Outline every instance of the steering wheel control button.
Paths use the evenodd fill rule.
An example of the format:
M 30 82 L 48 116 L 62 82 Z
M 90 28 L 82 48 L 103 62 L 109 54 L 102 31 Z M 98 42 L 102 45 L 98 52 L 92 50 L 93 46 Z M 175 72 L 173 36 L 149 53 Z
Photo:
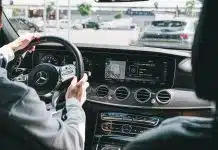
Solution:
M 66 65 L 60 68 L 61 80 L 64 81 L 74 77 L 76 74 L 76 67 L 74 65 L 70 64 L 68 65 Z

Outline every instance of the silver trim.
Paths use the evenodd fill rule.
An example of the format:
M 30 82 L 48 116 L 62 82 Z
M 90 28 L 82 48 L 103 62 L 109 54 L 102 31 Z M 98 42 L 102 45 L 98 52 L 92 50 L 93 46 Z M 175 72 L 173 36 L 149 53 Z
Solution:
M 134 93 L 134 97 L 136 101 L 142 104 L 148 102 L 151 98 L 151 91 L 145 88 L 141 88 L 139 89 Z M 143 90 L 144 90 L 148 92 L 149 94 L 149 98 L 148 99 L 144 101 L 140 101 L 137 97 L 138 92 L 142 91 Z
M 172 97 L 172 93 L 171 93 L 168 91 L 164 89 L 159 91 L 158 91 L 156 95 L 156 99 L 159 104 L 167 104 L 171 101 Z M 158 95 L 162 92 L 167 92 L 168 93 L 170 97 L 169 100 L 168 100 L 165 102 L 161 101 L 158 97 Z
M 177 66 L 177 62 L 175 58 L 174 60 L 175 65 L 174 69 L 174 71 L 173 82 L 171 88 L 173 88 L 175 83 L 176 75 Z
M 99 48 L 110 49 L 125 50 L 136 51 L 140 51 L 156 53 L 169 54 L 177 56 L 191 57 L 191 51 L 189 50 L 173 50 L 165 48 L 145 47 L 147 46 L 142 47 L 136 46 L 124 46 L 110 45 L 100 44 L 102 45 L 98 44 L 89 44 L 85 43 L 87 44 L 81 43 L 76 43 L 74 44 L 78 47 L 87 48 Z
M 99 97 L 103 97 L 108 96 L 110 88 L 109 90 L 109 87 L 106 85 L 99 85 L 98 87 L 97 85 L 96 92 L 96 96 Z M 99 88 L 103 87 L 104 87 L 108 89 L 108 94 L 104 96 L 99 96 L 98 93 L 97 95 Z
M 123 101 L 129 98 L 130 94 L 130 91 L 127 87 L 123 86 L 119 86 L 121 87 L 117 87 L 114 92 L 114 93 L 116 100 L 121 101 Z M 117 90 L 122 89 L 120 88 L 126 89 L 126 90 L 128 94 L 126 97 L 127 98 L 121 99 L 119 99 L 116 95 Z
M 102 102 L 94 100 L 88 99 L 87 100 L 87 101 L 100 104 L 114 106 L 119 107 L 134 108 L 149 109 L 161 109 L 166 110 L 170 109 L 168 110 L 173 109 L 181 110 L 186 109 L 214 109 L 215 107 L 215 105 L 205 106 L 187 107 L 169 107 L 165 106 L 163 107 L 159 106 L 161 107 L 154 106 L 150 107 L 152 106 L 136 106 L 128 105 L 114 104 L 107 102 L 109 103 L 105 102 Z
M 44 71 L 40 71 L 36 73 L 36 81 L 34 81 L 38 84 L 36 85 L 42 85 L 46 84 L 49 79 L 49 75 Z

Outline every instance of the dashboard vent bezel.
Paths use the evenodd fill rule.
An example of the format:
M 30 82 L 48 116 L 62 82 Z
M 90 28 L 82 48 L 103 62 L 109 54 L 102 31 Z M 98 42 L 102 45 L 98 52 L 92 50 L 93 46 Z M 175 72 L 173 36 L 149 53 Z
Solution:
M 109 87 L 107 85 L 101 85 L 96 88 L 96 96 L 98 96 L 98 97 L 103 98 L 109 95 L 109 91 L 110 90 Z M 105 92 L 105 95 L 99 95 L 99 90 L 100 88 L 105 88 L 107 90 L 107 92 Z M 106 94 L 107 93 L 107 94 Z
M 139 89 L 135 92 L 134 97 L 136 101 L 143 104 L 144 103 L 148 102 L 151 98 L 152 94 L 151 91 L 145 88 L 141 88 Z M 148 98 L 145 100 L 140 100 L 137 95 L 138 95 L 139 92 L 143 91 L 143 90 L 147 92 L 148 94 Z
M 121 101 L 123 101 L 129 98 L 130 94 L 130 90 L 128 88 L 124 86 L 119 86 L 121 87 L 117 87 L 114 92 L 114 93 L 116 100 Z M 126 90 L 126 94 L 127 94 L 124 99 L 123 97 L 122 99 L 117 97 L 117 94 L 116 94 L 118 90 L 121 90 L 119 89 Z
M 171 91 L 170 93 L 168 90 L 161 90 L 159 91 L 158 91 L 156 95 L 156 99 L 159 104 L 167 104 L 171 101 L 172 97 Z M 163 94 L 167 95 L 167 93 L 169 98 L 166 100 L 167 99 L 163 99 L 161 100 L 159 96 L 160 96 L 160 94 L 164 93 L 162 92 L 166 92 Z M 166 97 L 167 97 L 167 96 L 166 95 Z M 164 96 L 164 98 L 165 98 L 165 97 Z

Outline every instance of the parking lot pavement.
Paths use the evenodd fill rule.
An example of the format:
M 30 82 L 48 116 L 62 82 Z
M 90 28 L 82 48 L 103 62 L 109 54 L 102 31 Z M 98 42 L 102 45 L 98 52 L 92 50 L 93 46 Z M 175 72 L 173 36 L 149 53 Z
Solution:
M 45 32 L 39 34 L 44 35 L 50 35 L 59 36 L 63 38 L 68 39 L 73 42 L 76 43 L 82 43 L 97 44 L 116 45 L 122 45 L 126 46 L 130 44 L 132 41 L 137 40 L 139 33 L 139 31 L 137 30 L 95 30 L 91 29 L 75 30 L 71 29 L 70 28 L 69 33 L 67 29 L 61 29 L 57 30 L 54 28 L 48 28 L 50 29 L 46 29 Z M 27 32 L 23 31 L 18 32 L 21 34 L 25 34 Z

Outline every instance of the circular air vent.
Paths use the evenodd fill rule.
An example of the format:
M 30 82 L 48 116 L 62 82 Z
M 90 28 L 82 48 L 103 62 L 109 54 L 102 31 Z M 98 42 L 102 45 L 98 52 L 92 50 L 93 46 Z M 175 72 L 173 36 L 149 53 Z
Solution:
M 156 98 L 157 102 L 161 104 L 165 104 L 169 103 L 170 99 L 171 99 L 171 95 L 168 91 L 164 90 L 162 90 L 158 92 L 156 96 Z
M 125 87 L 121 86 L 123 87 L 118 87 L 115 91 L 115 95 L 116 99 L 120 101 L 125 100 L 129 97 L 130 93 L 129 89 Z
M 137 102 L 138 101 L 140 103 L 144 103 L 148 101 L 151 97 L 151 92 L 148 90 L 144 88 L 140 88 L 142 89 L 139 89 L 136 91 L 134 96 Z
M 109 91 L 109 88 L 105 85 L 102 85 L 98 86 L 96 91 L 96 95 L 100 97 L 104 97 L 108 95 Z

